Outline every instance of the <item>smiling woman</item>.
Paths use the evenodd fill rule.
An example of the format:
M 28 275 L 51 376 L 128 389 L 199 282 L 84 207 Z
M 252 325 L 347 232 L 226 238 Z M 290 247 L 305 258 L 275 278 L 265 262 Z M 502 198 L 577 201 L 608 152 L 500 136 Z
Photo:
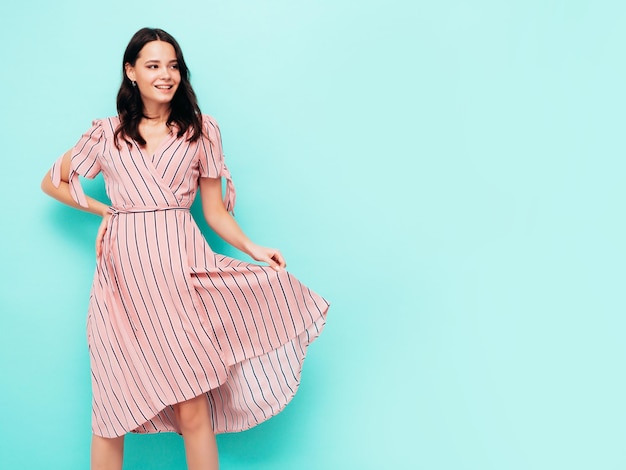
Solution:
M 178 60 L 171 44 L 161 41 L 152 41 L 144 46 L 134 65 L 129 63 L 125 63 L 125 71 L 134 86 L 138 87 L 147 117 L 157 114 L 160 107 L 164 105 L 168 107 L 171 102 L 180 82 L 180 73 L 178 67 Z
M 123 78 L 117 98 L 118 116 L 95 121 L 75 146 L 57 161 L 41 183 L 44 191 L 64 203 L 103 216 L 96 240 L 97 264 L 88 313 L 88 338 L 92 375 L 92 469 L 122 469 L 124 435 L 129 432 L 150 433 L 169 431 L 183 434 L 189 470 L 218 468 L 215 433 L 246 430 L 278 413 L 295 395 L 307 346 L 318 336 L 324 326 L 328 303 L 285 271 L 286 262 L 278 249 L 256 245 L 246 236 L 232 216 L 236 193 L 224 159 L 219 128 L 214 118 L 201 114 L 180 47 L 173 37 L 161 30 L 145 28 L 136 33 L 127 47 L 123 62 Z M 214 253 L 204 240 L 189 211 L 199 189 L 206 223 L 226 241 L 265 265 L 246 263 Z M 84 195 L 78 175 L 92 178 L 102 171 L 112 206 Z M 223 201 L 221 178 L 226 178 L 226 193 Z
M 191 130 L 191 140 L 195 141 L 201 134 L 202 127 L 197 99 L 189 80 L 189 72 L 180 47 L 175 39 L 163 30 L 153 30 L 146 28 L 137 32 L 128 44 L 123 59 L 122 73 L 123 78 L 117 98 L 117 106 L 122 125 L 115 132 L 116 145 L 122 134 L 143 146 L 147 144 L 146 138 L 152 137 L 159 142 L 171 131 L 171 124 L 178 125 L 178 137 L 182 137 L 186 130 Z M 146 149 L 149 155 L 153 154 L 152 149 Z

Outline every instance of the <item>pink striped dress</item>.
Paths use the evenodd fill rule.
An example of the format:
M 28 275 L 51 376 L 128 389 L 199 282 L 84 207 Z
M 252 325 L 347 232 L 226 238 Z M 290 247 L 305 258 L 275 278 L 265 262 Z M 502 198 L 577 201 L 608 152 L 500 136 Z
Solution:
M 93 386 L 92 429 L 97 436 L 114 437 L 128 433 L 179 432 L 172 405 L 205 393 L 208 399 L 215 433 L 233 432 L 247 429 L 277 414 L 290 400 L 297 390 L 306 347 L 318 336 L 324 325 L 328 303 L 284 270 L 277 272 L 267 267 L 240 261 L 212 252 L 188 211 L 195 197 L 200 177 L 226 178 L 226 208 L 232 212 L 235 199 L 234 185 L 224 161 L 219 128 L 211 117 L 203 116 L 204 136 L 193 144 L 173 133 L 150 158 L 136 143 L 115 148 L 113 136 L 120 120 L 116 117 L 95 121 L 72 150 L 70 177 L 71 196 L 84 207 L 87 203 L 78 176 L 92 178 L 102 171 L 112 208 L 102 252 L 97 264 L 89 303 L 87 329 Z M 60 180 L 60 158 L 51 169 L 52 181 L 58 187 Z

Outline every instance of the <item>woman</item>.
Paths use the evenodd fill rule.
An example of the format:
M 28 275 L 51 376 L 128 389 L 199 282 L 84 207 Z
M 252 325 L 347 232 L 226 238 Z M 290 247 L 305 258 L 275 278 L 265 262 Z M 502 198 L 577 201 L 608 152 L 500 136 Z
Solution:
M 223 158 L 219 128 L 213 118 L 200 114 L 181 49 L 175 39 L 163 30 L 144 28 L 133 36 L 124 54 L 122 83 L 117 98 L 118 116 L 96 121 L 73 148 L 62 156 L 43 179 L 42 190 L 63 203 L 103 216 L 96 238 L 97 263 L 88 312 L 87 328 L 92 374 L 92 469 L 122 469 L 124 434 L 174 431 L 183 435 L 188 468 L 194 470 L 219 468 L 214 433 L 246 430 L 280 411 L 296 392 L 306 348 L 318 335 L 324 324 L 328 303 L 285 271 L 285 260 L 277 249 L 259 246 L 250 241 L 231 216 L 235 200 L 234 186 Z M 204 217 L 211 228 L 227 242 L 267 266 L 245 263 L 213 253 L 188 212 L 199 187 Z M 77 176 L 94 177 L 102 171 L 112 206 L 84 195 Z M 223 201 L 221 178 L 226 178 L 226 195 Z

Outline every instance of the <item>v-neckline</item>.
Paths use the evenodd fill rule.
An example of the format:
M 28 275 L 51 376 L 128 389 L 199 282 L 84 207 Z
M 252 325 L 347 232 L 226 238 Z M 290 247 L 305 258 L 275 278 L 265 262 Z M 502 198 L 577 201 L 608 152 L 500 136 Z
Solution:
M 155 161 L 155 157 L 159 154 L 162 148 L 167 144 L 175 137 L 176 133 L 174 128 L 171 128 L 170 131 L 155 148 L 155 149 L 152 153 L 148 152 L 147 146 L 143 148 L 138 143 L 137 146 L 139 150 L 144 158 L 149 158 L 153 162 Z

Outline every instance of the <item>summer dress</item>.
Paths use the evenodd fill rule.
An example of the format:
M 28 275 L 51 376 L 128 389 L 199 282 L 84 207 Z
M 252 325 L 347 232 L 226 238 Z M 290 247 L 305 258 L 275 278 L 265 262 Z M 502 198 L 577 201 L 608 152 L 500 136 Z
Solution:
M 225 206 L 231 212 L 236 198 L 231 176 L 224 162 L 219 129 L 213 117 L 203 116 L 203 137 L 193 143 L 173 132 L 150 158 L 144 154 L 137 143 L 120 140 L 120 149 L 114 143 L 114 132 L 120 122 L 117 117 L 94 121 L 93 126 L 81 137 L 71 154 L 70 187 L 73 199 L 85 207 L 87 203 L 78 176 L 92 178 L 102 171 L 112 212 L 97 265 L 89 303 L 87 326 L 93 390 L 92 425 L 94 434 L 110 438 L 130 432 L 149 433 L 169 431 L 180 432 L 171 405 L 206 393 L 215 433 L 243 431 L 277 414 L 296 393 L 307 346 L 318 336 L 324 325 L 328 303 L 289 273 L 233 259 L 213 252 L 203 237 L 189 210 L 197 191 L 200 177 L 226 178 Z M 60 158 L 51 169 L 53 184 L 60 185 Z

